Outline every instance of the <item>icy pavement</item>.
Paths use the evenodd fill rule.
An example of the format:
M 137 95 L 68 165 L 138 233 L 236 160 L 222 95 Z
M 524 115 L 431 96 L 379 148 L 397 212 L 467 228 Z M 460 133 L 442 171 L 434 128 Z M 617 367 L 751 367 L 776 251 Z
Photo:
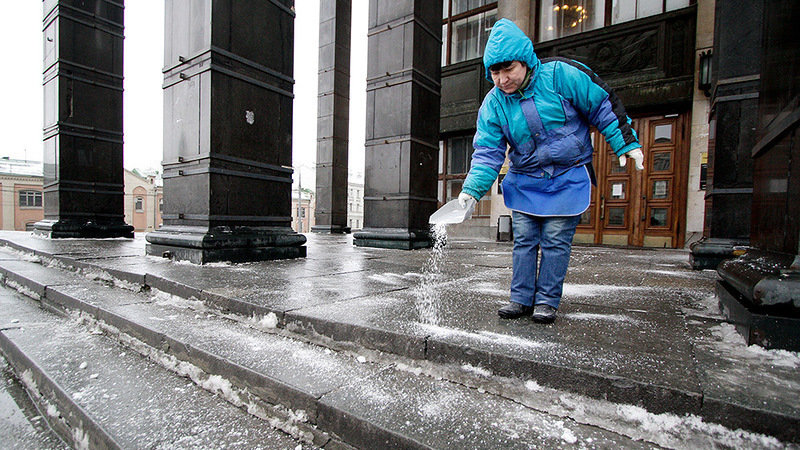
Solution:
M 719 446 L 781 448 L 781 440 L 798 441 L 800 418 L 800 358 L 798 354 L 747 347 L 719 313 L 714 294 L 716 271 L 691 271 L 687 251 L 575 246 L 558 319 L 553 325 L 539 325 L 526 318 L 510 321 L 498 319 L 496 309 L 507 301 L 511 267 L 511 245 L 502 243 L 451 239 L 438 256 L 430 250 L 407 251 L 354 247 L 350 236 L 308 235 L 308 257 L 297 260 L 199 266 L 144 256 L 144 239 L 93 242 L 88 240 L 47 241 L 21 233 L 2 232 L 0 238 L 29 257 L 33 251 L 45 265 L 78 267 L 88 278 L 136 290 L 136 280 L 160 291 L 161 303 L 169 303 L 171 295 L 190 300 L 199 311 L 238 315 L 261 328 L 283 330 L 331 348 L 364 354 L 365 360 L 393 361 L 411 371 L 454 380 L 478 390 L 491 391 L 534 409 L 607 429 L 624 429 L 626 435 L 666 447 Z M 603 409 L 614 404 L 613 426 L 603 425 Z M 0 267 L 14 263 L 0 253 Z M 422 413 L 438 411 L 432 406 L 420 405 Z M 564 431 L 561 441 L 569 443 L 573 437 Z M 58 276 L 44 281 L 59 286 Z

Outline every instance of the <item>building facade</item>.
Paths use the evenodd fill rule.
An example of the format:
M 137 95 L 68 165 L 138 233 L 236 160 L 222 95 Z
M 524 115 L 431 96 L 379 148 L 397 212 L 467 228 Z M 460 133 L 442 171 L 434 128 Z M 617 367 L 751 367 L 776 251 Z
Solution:
M 163 222 L 161 216 L 163 209 L 163 186 L 160 176 L 156 173 L 141 173 L 137 170 L 124 169 L 124 211 L 125 223 L 133 226 L 135 232 L 147 232 L 159 229 Z
M 598 132 L 594 133 L 594 165 L 598 183 L 589 208 L 583 215 L 575 238 L 576 242 L 616 245 L 679 248 L 702 235 L 704 212 L 704 166 L 708 149 L 708 123 L 709 99 L 700 81 L 700 58 L 713 47 L 714 3 L 690 0 L 528 0 L 472 1 L 444 0 L 442 64 L 441 134 L 437 193 L 440 205 L 457 197 L 469 168 L 478 107 L 492 85 L 485 79 L 481 58 L 492 24 L 501 17 L 512 19 L 532 40 L 539 58 L 558 56 L 574 59 L 590 67 L 613 88 L 625 105 L 646 153 L 645 170 L 639 173 L 630 166 L 621 169 L 616 158 Z M 461 225 L 457 233 L 487 237 L 496 237 L 498 217 L 511 213 L 504 206 L 500 187 L 497 182 L 477 206 L 473 218 Z M 501 170 L 500 181 L 506 169 Z
M 299 195 L 297 187 L 293 187 L 292 192 L 292 213 L 292 229 L 298 233 L 307 233 L 311 232 L 311 228 L 316 225 L 316 219 L 315 215 L 316 209 L 316 197 L 313 191 L 305 189 L 301 189 Z
M 350 181 L 348 184 L 348 189 L 347 224 L 351 231 L 352 230 L 358 230 L 363 227 L 364 217 L 364 187 L 363 183 L 358 183 Z
M 0 159 L 0 187 L 2 191 L 0 198 L 0 222 L 3 230 L 28 231 L 33 230 L 34 224 L 44 218 L 43 204 L 43 190 L 42 163 L 10 159 L 5 157 Z
M 33 231 L 35 223 L 44 219 L 43 198 L 43 167 L 41 162 L 16 160 L 0 157 L 0 187 L 2 191 L 0 198 L 0 221 L 3 230 L 26 231 Z M 160 178 L 157 174 L 143 174 L 136 170 L 132 171 L 124 169 L 125 223 L 133 226 L 136 232 L 151 231 L 161 226 L 161 207 L 163 203 L 163 193 Z

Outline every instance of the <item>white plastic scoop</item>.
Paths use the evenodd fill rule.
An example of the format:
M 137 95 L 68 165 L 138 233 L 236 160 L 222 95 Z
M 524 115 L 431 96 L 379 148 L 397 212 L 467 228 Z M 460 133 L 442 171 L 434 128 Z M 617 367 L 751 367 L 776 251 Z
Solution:
M 443 224 L 455 224 L 460 223 L 471 216 L 474 210 L 476 203 L 475 199 L 468 199 L 466 206 L 462 208 L 457 199 L 449 201 L 433 214 L 429 217 L 429 223 L 434 225 Z

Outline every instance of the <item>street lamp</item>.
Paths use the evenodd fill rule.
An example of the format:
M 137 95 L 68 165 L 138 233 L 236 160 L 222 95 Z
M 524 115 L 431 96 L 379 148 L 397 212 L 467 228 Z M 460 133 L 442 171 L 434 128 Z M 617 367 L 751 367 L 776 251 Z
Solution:
M 702 90 L 706 96 L 710 96 L 712 64 L 712 51 L 710 50 L 705 52 L 700 53 L 699 64 L 698 89 Z

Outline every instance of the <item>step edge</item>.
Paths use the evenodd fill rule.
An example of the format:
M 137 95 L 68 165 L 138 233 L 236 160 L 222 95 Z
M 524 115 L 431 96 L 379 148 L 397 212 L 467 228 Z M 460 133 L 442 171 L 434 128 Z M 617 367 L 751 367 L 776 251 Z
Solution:
M 66 442 L 71 442 L 76 448 L 109 449 L 118 449 L 122 448 L 108 432 L 89 414 L 67 394 L 65 390 L 48 375 L 46 371 L 23 352 L 4 332 L 0 330 L 0 349 L 31 398 L 40 410 L 47 413 L 41 415 L 56 433 Z M 51 413 L 50 406 L 55 406 L 58 417 Z

